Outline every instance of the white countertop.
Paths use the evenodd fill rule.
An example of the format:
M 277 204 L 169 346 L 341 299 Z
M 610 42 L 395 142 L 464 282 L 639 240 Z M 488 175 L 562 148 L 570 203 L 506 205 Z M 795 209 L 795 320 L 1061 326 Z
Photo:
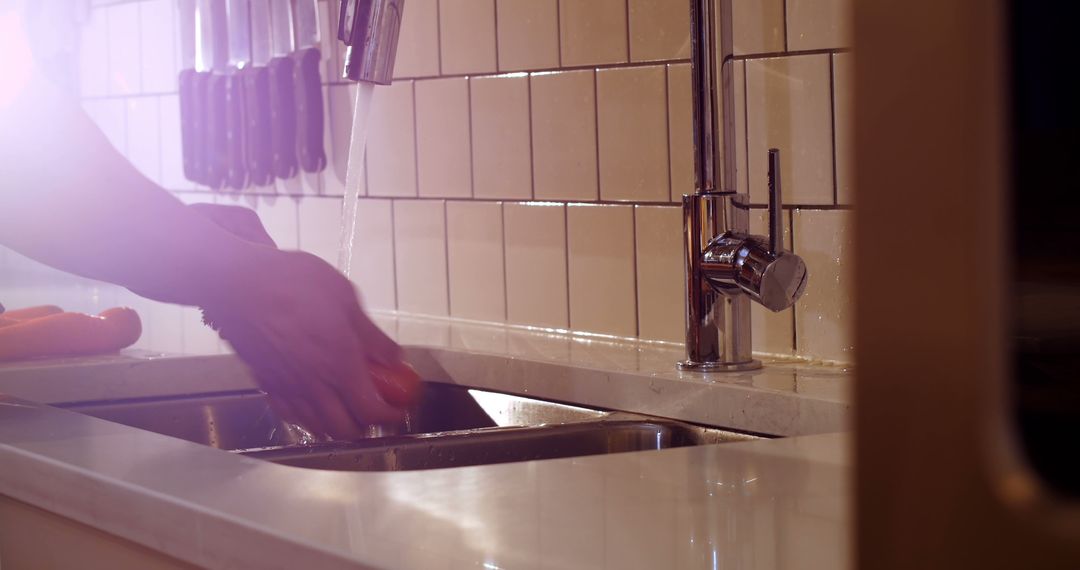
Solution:
M 331 472 L 276 465 L 45 406 L 0 400 L 0 487 L 6 495 L 92 525 L 183 560 L 209 567 L 282 568 L 843 568 L 848 566 L 849 437 L 830 433 L 846 426 L 849 372 L 834 368 L 771 361 L 758 373 L 714 376 L 676 372 L 672 366 L 682 351 L 669 345 L 569 337 L 553 333 L 402 317 L 379 320 L 408 349 L 409 358 L 426 378 L 778 435 L 824 434 L 764 441 L 441 470 L 387 473 Z M 134 353 L 125 356 L 0 366 L 0 392 L 38 402 L 81 401 L 249 388 L 251 382 L 233 357 L 160 358 Z

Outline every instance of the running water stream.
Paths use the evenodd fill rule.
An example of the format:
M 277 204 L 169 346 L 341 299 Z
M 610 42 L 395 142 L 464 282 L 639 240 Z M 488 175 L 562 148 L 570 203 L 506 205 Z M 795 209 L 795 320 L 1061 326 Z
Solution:
M 364 156 L 370 121 L 370 114 L 375 85 L 362 81 L 355 84 L 357 88 L 346 170 L 345 190 L 338 258 L 338 269 L 351 278 L 351 271 L 358 204 L 358 193 L 364 170 Z
M 338 269 L 351 279 L 351 273 L 359 197 L 360 182 L 364 174 L 366 141 L 370 124 L 370 114 L 375 85 L 361 81 L 356 83 L 357 88 L 346 170 L 345 192 L 338 259 Z M 403 430 L 405 434 L 411 432 L 411 413 L 406 413 L 403 424 L 397 427 L 374 425 L 368 426 L 368 437 L 378 437 L 397 434 Z

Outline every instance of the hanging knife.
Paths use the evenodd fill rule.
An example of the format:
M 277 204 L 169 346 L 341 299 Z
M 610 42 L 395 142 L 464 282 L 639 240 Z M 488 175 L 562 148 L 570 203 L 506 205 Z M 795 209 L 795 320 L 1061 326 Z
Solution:
M 326 168 L 327 160 L 324 149 L 324 112 L 320 69 L 321 65 L 320 41 L 317 0 L 295 0 L 294 13 L 295 43 L 297 50 L 293 55 L 294 61 L 294 93 L 296 108 L 297 155 L 300 168 L 307 172 L 316 173 Z
M 293 37 L 292 12 L 289 0 L 269 0 L 271 9 L 272 47 L 274 56 L 269 63 L 271 135 L 274 174 L 280 179 L 289 179 L 297 175 L 296 134 L 296 116 L 293 77 L 294 62 L 290 55 L 293 49 Z
M 221 0 L 198 0 L 198 19 L 204 64 L 209 64 L 210 74 L 207 81 L 204 137 L 205 151 L 205 184 L 214 189 L 219 189 L 224 186 L 228 169 L 228 143 L 226 125 L 226 84 L 228 68 L 228 42 L 226 26 L 227 13 L 225 3 Z
M 242 72 L 251 63 L 250 23 L 249 4 L 248 0 L 227 0 L 228 20 L 229 72 L 226 77 L 225 88 L 225 122 L 227 149 L 227 165 L 226 182 L 229 187 L 238 190 L 245 188 L 248 184 L 248 175 L 245 151 L 245 133 L 246 129 Z
M 246 125 L 245 137 L 246 141 L 245 153 L 249 179 L 252 185 L 266 186 L 274 181 L 271 117 L 271 86 L 268 65 L 271 59 L 272 49 L 271 45 L 270 0 L 250 0 L 251 50 L 251 61 L 252 65 L 242 71 Z
M 206 90 L 207 68 L 201 64 L 197 55 L 196 8 L 195 0 L 179 0 L 178 5 L 180 29 L 182 68 L 179 75 L 179 94 L 181 125 L 181 141 L 183 170 L 185 178 L 199 184 L 204 183 L 203 145 L 204 111 Z

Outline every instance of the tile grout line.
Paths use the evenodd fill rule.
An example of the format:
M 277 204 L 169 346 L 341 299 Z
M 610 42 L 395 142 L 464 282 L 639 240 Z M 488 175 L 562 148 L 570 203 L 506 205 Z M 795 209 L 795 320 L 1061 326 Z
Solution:
M 437 22 L 436 31 L 437 53 L 437 65 L 440 78 L 443 74 L 443 66 L 442 55 L 443 49 L 441 41 L 442 37 L 441 33 L 442 29 L 441 4 L 442 0 L 436 0 L 436 24 Z
M 571 279 L 570 264 L 569 216 L 570 204 L 563 204 L 562 208 L 564 215 L 564 261 L 566 276 L 566 328 L 573 331 L 571 316 L 571 288 L 570 283 Z
M 438 200 L 452 202 L 494 202 L 508 200 L 522 203 L 539 202 L 562 204 L 576 204 L 588 206 L 649 206 L 678 207 L 670 201 L 631 201 L 609 200 L 557 199 L 547 200 L 543 199 L 533 200 L 524 200 L 509 198 L 480 198 L 472 199 L 464 197 L 425 197 L 379 194 L 375 195 L 367 194 L 365 198 L 401 201 L 427 201 Z M 787 211 L 803 210 L 810 211 L 854 211 L 856 206 L 845 204 L 784 204 L 783 209 Z M 304 198 L 302 197 L 335 199 L 339 196 L 307 196 L 296 194 L 283 194 L 271 192 L 260 192 L 244 191 L 241 195 L 252 197 Z M 170 193 L 182 195 L 192 194 L 197 195 L 225 195 L 229 193 L 204 190 L 176 189 L 167 189 Z M 767 204 L 759 204 L 753 203 L 746 206 L 752 210 L 767 210 Z
M 745 61 L 742 65 L 743 69 L 743 130 L 744 146 L 745 150 L 744 155 L 744 169 L 746 176 L 747 183 L 746 185 L 747 195 L 750 195 L 749 170 L 750 166 L 749 161 L 750 150 L 749 139 L 749 133 L 750 129 L 748 108 L 749 104 L 748 79 L 748 67 Z M 736 174 L 736 186 L 738 186 L 738 177 Z
M 634 313 L 635 321 L 634 328 L 636 337 L 641 338 L 641 333 L 640 312 L 641 308 L 640 287 L 639 283 L 638 266 L 637 219 L 638 209 L 637 205 L 630 205 L 630 212 L 631 216 L 632 250 L 631 255 L 633 278 L 634 291 L 633 295 L 634 303 Z
M 563 72 L 591 70 L 601 70 L 646 67 L 650 66 L 691 63 L 690 59 L 668 59 L 651 61 L 619 63 L 611 63 L 596 65 L 580 65 L 561 67 L 538 68 L 514 71 L 513 73 L 541 74 Z M 826 48 L 822 49 L 782 52 L 766 52 L 731 56 L 730 61 L 748 61 L 781 57 L 793 57 L 828 54 L 833 55 L 853 52 L 853 48 Z M 84 101 L 95 100 L 120 99 L 132 97 L 146 97 L 170 95 L 177 95 L 179 91 L 153 91 L 123 95 L 80 95 L 79 99 Z M 503 75 L 506 73 L 456 74 L 443 74 L 437 75 L 422 75 L 395 78 L 395 81 L 421 81 L 467 77 L 485 77 Z M 349 81 L 335 80 L 323 82 L 323 86 L 349 85 Z
M 409 77 L 397 78 L 395 80 L 431 80 L 457 78 L 469 76 L 484 77 L 523 73 L 549 74 L 553 73 L 574 71 L 636 68 L 665 65 L 671 63 L 680 63 L 689 64 L 691 59 L 666 59 L 652 61 L 607 63 L 599 64 L 583 64 L 560 67 L 542 67 L 503 72 L 463 73 L 455 73 L 436 75 L 421 75 Z M 815 51 L 781 55 L 812 55 L 818 53 L 843 53 L 843 50 L 817 50 Z M 342 80 L 335 80 L 329 84 L 346 84 L 349 82 Z M 763 57 L 758 55 L 731 59 L 749 59 Z
M 530 185 L 530 196 L 532 200 L 536 200 L 536 184 L 535 177 L 536 173 L 535 162 L 534 128 L 533 119 L 532 74 L 526 76 L 527 94 L 527 105 L 529 138 L 529 153 Z
M 733 55 L 728 59 L 732 61 L 742 61 L 764 59 L 771 59 L 781 57 L 795 57 L 828 54 L 836 54 L 853 52 L 853 48 L 821 48 L 817 49 L 771 52 L 765 52 L 749 54 Z
M 784 50 L 786 53 L 789 49 L 789 42 L 788 37 L 789 33 L 788 12 L 788 0 L 783 0 L 782 4 L 784 29 Z
M 664 65 L 664 82 L 666 130 L 667 148 L 667 182 L 668 186 L 667 193 L 667 197 L 671 202 L 675 202 L 673 195 L 675 187 L 672 181 L 673 171 L 672 159 L 673 153 L 671 131 L 672 127 L 671 120 L 671 65 Z
M 473 121 L 472 78 L 466 78 L 467 108 L 468 135 L 469 139 L 468 145 L 469 153 L 469 198 L 472 199 L 476 197 L 476 158 L 477 154 L 475 148 Z
M 495 68 L 497 72 L 501 72 L 499 51 L 500 53 L 499 44 L 499 28 L 498 5 L 498 0 L 491 0 L 493 7 L 494 28 L 495 56 Z
M 596 169 L 596 199 L 599 201 L 603 196 L 601 185 L 601 165 L 600 142 L 599 94 L 599 72 L 593 69 L 593 74 L 594 100 L 594 130 Z
M 798 353 L 797 312 L 796 307 L 794 304 L 790 309 L 791 314 L 790 319 L 791 327 L 791 345 L 790 350 L 793 355 Z M 794 253 L 795 245 L 794 211 L 788 210 L 788 218 L 792 252 Z
M 158 185 L 163 187 L 164 175 L 164 165 L 165 159 L 163 145 L 162 127 L 163 123 L 162 116 L 162 103 L 161 98 L 155 98 L 156 108 L 156 117 L 157 125 L 155 141 L 156 142 L 158 159 L 157 164 L 157 177 L 155 181 Z
M 416 81 L 409 81 L 410 86 L 412 102 L 413 134 L 414 158 L 414 192 L 413 197 L 420 198 L 420 172 L 419 163 L 420 159 L 419 146 L 419 130 L 418 123 L 419 121 L 417 105 L 417 86 Z M 370 194 L 370 187 L 367 192 Z
M 144 86 L 144 60 L 142 47 L 143 35 L 143 3 L 139 2 L 136 6 L 136 18 L 139 30 L 136 32 L 138 45 L 137 53 L 139 74 L 139 93 L 143 92 Z
M 444 225 L 443 231 L 444 245 L 444 256 L 446 272 L 446 297 L 447 317 L 453 317 L 451 298 L 450 269 L 449 244 L 448 202 L 447 200 L 442 200 L 442 209 Z
M 499 212 L 500 228 L 503 266 L 501 274 L 504 294 L 502 312 L 503 310 L 503 322 L 509 322 L 509 316 L 508 275 L 507 277 L 508 266 L 506 236 L 506 223 L 505 202 L 498 202 Z
M 556 11 L 557 53 L 557 63 L 559 68 L 561 68 L 563 63 L 562 52 L 562 33 L 561 8 L 562 0 L 552 0 L 555 4 Z
M 835 62 L 835 56 L 829 55 L 829 62 L 830 111 L 831 144 L 833 195 L 833 204 L 839 204 L 839 188 L 838 184 L 836 130 L 837 132 L 836 115 L 836 85 Z
M 397 260 L 397 244 L 395 210 L 396 201 L 389 198 L 390 212 L 390 226 L 391 261 L 393 284 L 393 303 L 395 310 L 400 310 L 398 286 L 399 287 Z

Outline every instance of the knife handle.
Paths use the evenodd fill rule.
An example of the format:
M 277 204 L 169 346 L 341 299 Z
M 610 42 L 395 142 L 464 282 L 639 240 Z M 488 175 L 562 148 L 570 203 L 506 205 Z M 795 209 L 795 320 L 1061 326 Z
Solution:
M 203 147 L 204 138 L 203 134 L 205 119 L 204 115 L 207 74 L 190 69 L 183 69 L 179 75 L 179 93 L 181 128 L 181 140 L 183 172 L 186 179 L 196 183 L 202 184 L 204 180 Z
M 204 133 L 206 159 L 205 168 L 206 177 L 205 184 L 216 190 L 221 189 L 225 183 L 228 166 L 228 146 L 226 124 L 226 108 L 227 104 L 226 91 L 227 76 L 215 73 L 211 73 L 207 81 L 207 94 L 206 121 Z
M 289 179 L 297 175 L 296 138 L 296 114 L 293 84 L 293 61 L 289 56 L 274 57 L 268 64 L 270 83 L 270 99 L 271 137 L 273 161 L 273 173 L 280 179 Z
M 238 71 L 227 76 L 225 83 L 225 122 L 227 153 L 227 161 L 226 182 L 229 187 L 236 190 L 241 190 L 247 187 L 248 179 L 244 148 L 245 140 L 245 133 L 243 81 Z
M 322 61 L 319 49 L 312 47 L 299 50 L 291 55 L 295 59 L 294 70 L 294 79 L 297 131 L 297 152 L 300 168 L 309 173 L 321 172 L 326 167 L 327 161 L 324 149 L 324 111 L 320 69 Z
M 243 89 L 246 127 L 245 132 L 246 143 L 245 148 L 246 162 L 250 183 L 259 186 L 269 185 L 273 180 L 273 162 L 270 108 L 270 85 L 269 70 L 265 67 L 250 67 L 241 71 L 244 85 Z

